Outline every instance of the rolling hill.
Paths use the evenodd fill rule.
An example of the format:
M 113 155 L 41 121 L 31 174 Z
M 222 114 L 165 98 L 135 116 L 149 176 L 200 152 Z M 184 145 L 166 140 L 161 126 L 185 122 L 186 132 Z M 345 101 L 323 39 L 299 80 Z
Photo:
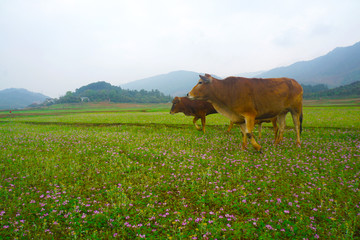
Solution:
M 10 89 L 1 90 L 0 93 L 0 109 L 15 109 L 24 108 L 34 103 L 40 103 L 44 101 L 49 97 L 44 95 L 40 93 L 36 93 L 29 91 L 25 89 L 14 88 L 10 88 Z

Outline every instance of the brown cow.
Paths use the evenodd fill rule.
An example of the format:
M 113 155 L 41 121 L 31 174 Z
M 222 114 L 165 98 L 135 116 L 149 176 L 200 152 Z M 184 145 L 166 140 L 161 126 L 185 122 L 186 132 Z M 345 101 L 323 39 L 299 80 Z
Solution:
M 185 97 L 175 97 L 172 102 L 173 104 L 171 109 L 170 114 L 174 114 L 179 112 L 183 112 L 186 116 L 194 116 L 193 123 L 195 126 L 197 130 L 201 131 L 202 130 L 205 134 L 205 122 L 206 122 L 205 118 L 207 115 L 217 113 L 212 104 L 206 101 L 196 100 L 190 100 L 189 98 Z M 201 119 L 202 127 L 201 129 L 196 123 L 197 119 Z
M 276 117 L 279 124 L 279 134 L 276 139 L 275 144 L 282 140 L 285 127 L 285 118 L 287 113 L 291 112 L 297 136 L 296 143 L 300 147 L 300 135 L 302 127 L 302 102 L 303 90 L 300 84 L 293 79 L 286 78 L 254 79 L 235 77 L 229 77 L 223 80 L 214 79 L 211 75 L 206 74 L 204 77 L 200 75 L 200 79 L 197 85 L 188 93 L 188 97 L 193 99 L 209 101 L 219 113 L 227 117 L 234 123 L 244 123 L 244 129 L 248 138 L 255 149 L 260 151 L 261 147 L 256 141 L 252 133 L 255 124 L 255 120 L 262 120 Z M 242 148 L 246 150 L 247 142 L 245 136 L 243 140 Z

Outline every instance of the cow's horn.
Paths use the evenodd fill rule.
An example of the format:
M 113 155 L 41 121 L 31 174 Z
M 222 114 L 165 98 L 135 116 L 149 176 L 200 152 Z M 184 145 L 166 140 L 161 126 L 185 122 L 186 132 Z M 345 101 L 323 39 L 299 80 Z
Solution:
M 211 78 L 205 75 L 206 76 L 199 75 L 202 80 L 206 82 L 211 82 Z M 207 75 L 208 75 L 208 74 L 207 73 Z M 209 76 L 210 76 L 210 75 L 209 74 Z

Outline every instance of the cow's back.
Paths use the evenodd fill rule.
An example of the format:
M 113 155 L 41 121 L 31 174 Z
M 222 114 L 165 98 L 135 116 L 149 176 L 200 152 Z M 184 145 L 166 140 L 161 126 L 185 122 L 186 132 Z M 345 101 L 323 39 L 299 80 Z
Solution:
M 285 111 L 289 111 L 294 105 L 302 103 L 302 87 L 295 80 L 287 78 L 272 78 L 266 79 L 229 77 L 223 80 L 218 80 L 214 86 L 217 90 L 217 93 L 222 96 L 217 96 L 211 102 L 216 105 L 218 100 L 221 99 L 223 105 L 227 107 L 226 111 L 230 111 L 241 114 L 252 113 L 256 115 L 256 119 L 264 119 L 271 118 Z M 218 109 L 223 107 L 218 105 Z
M 205 115 L 203 116 L 210 114 L 217 113 L 217 112 L 211 103 L 207 102 L 208 101 L 196 100 L 190 100 L 190 99 L 186 97 L 182 97 L 181 100 L 186 108 L 186 110 L 188 114 L 197 115 Z

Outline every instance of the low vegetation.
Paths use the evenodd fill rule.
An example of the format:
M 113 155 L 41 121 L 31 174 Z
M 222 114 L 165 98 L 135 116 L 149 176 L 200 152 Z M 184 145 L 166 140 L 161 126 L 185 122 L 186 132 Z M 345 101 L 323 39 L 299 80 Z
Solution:
M 301 150 L 295 146 L 295 136 L 289 117 L 284 141 L 278 146 L 273 146 L 273 134 L 269 124 L 263 128 L 263 137 L 260 141 L 263 147 L 263 154 L 258 154 L 252 149 L 240 151 L 240 130 L 236 127 L 230 133 L 226 132 L 228 120 L 217 114 L 207 116 L 207 134 L 195 130 L 192 124 L 192 118 L 179 114 L 173 116 L 168 113 L 170 106 L 156 106 L 154 112 L 150 106 L 134 108 L 124 108 L 111 111 L 88 109 L 58 109 L 0 114 L 0 235 L 2 239 L 142 239 L 360 239 L 360 196 L 359 191 L 360 167 L 359 163 L 360 149 L 360 110 L 359 106 L 335 107 L 310 107 L 304 109 L 304 127 Z

